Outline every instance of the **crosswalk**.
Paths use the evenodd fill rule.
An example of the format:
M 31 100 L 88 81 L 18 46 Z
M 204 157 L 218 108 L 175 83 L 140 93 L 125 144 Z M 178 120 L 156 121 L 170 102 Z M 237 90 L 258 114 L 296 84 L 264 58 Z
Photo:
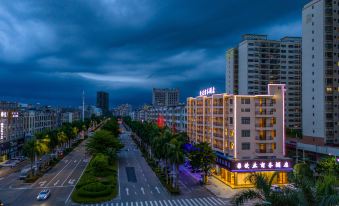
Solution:
M 144 201 L 138 201 L 118 202 L 103 203 L 93 204 L 88 204 L 83 206 L 223 206 L 228 205 L 227 202 L 219 198 L 213 197 L 202 197 L 204 198 L 200 198 L 180 199 L 160 200 Z

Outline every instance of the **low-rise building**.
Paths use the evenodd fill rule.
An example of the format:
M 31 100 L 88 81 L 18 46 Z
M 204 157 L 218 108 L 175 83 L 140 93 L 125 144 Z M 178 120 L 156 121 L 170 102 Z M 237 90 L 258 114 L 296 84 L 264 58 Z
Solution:
M 292 171 L 292 164 L 291 159 L 285 157 L 285 131 L 284 114 L 285 84 L 268 84 L 268 94 L 264 95 L 242 95 L 220 94 L 213 94 L 209 96 L 201 96 L 187 99 L 187 133 L 192 143 L 205 142 L 209 143 L 217 155 L 216 166 L 213 171 L 214 175 L 232 188 L 251 187 L 251 183 L 245 180 L 248 175 L 253 172 L 262 172 L 270 176 L 275 172 L 279 172 L 278 176 L 275 178 L 274 183 L 281 184 L 287 183 L 287 171 Z
M 4 161 L 9 157 L 10 158 L 19 155 L 20 150 L 22 147 L 24 140 L 23 119 L 19 115 L 19 107 L 17 103 L 7 102 L 0 102 L 0 162 Z
M 159 118 L 163 118 L 164 124 L 168 127 L 177 132 L 186 132 L 186 127 L 187 123 L 186 122 L 187 118 L 186 111 L 186 105 L 181 104 L 183 105 L 172 106 L 162 107 L 151 107 L 148 111 L 148 118 L 147 120 L 152 122 L 157 123 L 157 122 Z

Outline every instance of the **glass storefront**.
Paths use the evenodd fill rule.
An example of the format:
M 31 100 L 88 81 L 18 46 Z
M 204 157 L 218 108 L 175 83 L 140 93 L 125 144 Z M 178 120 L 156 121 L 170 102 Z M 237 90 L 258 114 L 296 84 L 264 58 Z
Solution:
M 224 168 L 222 168 L 218 166 L 217 166 L 212 170 L 212 174 L 218 179 L 226 184 L 232 188 L 241 188 L 252 187 L 254 186 L 251 182 L 247 180 L 247 177 L 252 173 L 250 172 L 232 172 Z M 286 184 L 288 183 L 287 178 L 287 173 L 282 171 L 278 173 L 278 174 L 274 179 L 272 184 Z M 269 180 L 275 172 L 276 171 L 261 171 L 257 173 L 260 173 L 265 174 L 268 178 Z

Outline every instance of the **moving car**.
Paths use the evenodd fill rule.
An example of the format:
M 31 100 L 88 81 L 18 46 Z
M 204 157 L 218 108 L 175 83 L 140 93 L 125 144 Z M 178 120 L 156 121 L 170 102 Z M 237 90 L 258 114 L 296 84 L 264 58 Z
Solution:
M 51 194 L 50 190 L 49 189 L 45 189 L 43 190 L 38 194 L 37 199 L 38 200 L 46 200 Z

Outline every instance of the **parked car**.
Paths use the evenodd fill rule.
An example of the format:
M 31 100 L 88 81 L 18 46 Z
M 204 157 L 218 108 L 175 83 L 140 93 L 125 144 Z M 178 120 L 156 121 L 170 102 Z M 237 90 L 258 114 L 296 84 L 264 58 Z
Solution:
M 1 164 L 1 166 L 6 167 L 15 167 L 17 164 L 18 163 L 20 162 L 17 160 L 7 160 L 5 163 Z
M 50 190 L 49 189 L 45 189 L 43 190 L 38 194 L 37 199 L 38 200 L 46 200 L 51 194 Z
M 36 170 L 36 166 L 33 166 L 31 169 L 31 166 L 29 165 L 25 167 L 26 168 L 21 169 L 19 179 L 26 179 L 28 176 L 30 172 L 31 174 L 32 169 L 34 170 Z
M 277 185 L 272 185 L 271 188 L 272 191 L 277 192 L 282 192 L 282 189 Z
M 295 190 L 294 191 L 299 189 L 293 184 L 286 184 L 285 187 L 291 190 Z

